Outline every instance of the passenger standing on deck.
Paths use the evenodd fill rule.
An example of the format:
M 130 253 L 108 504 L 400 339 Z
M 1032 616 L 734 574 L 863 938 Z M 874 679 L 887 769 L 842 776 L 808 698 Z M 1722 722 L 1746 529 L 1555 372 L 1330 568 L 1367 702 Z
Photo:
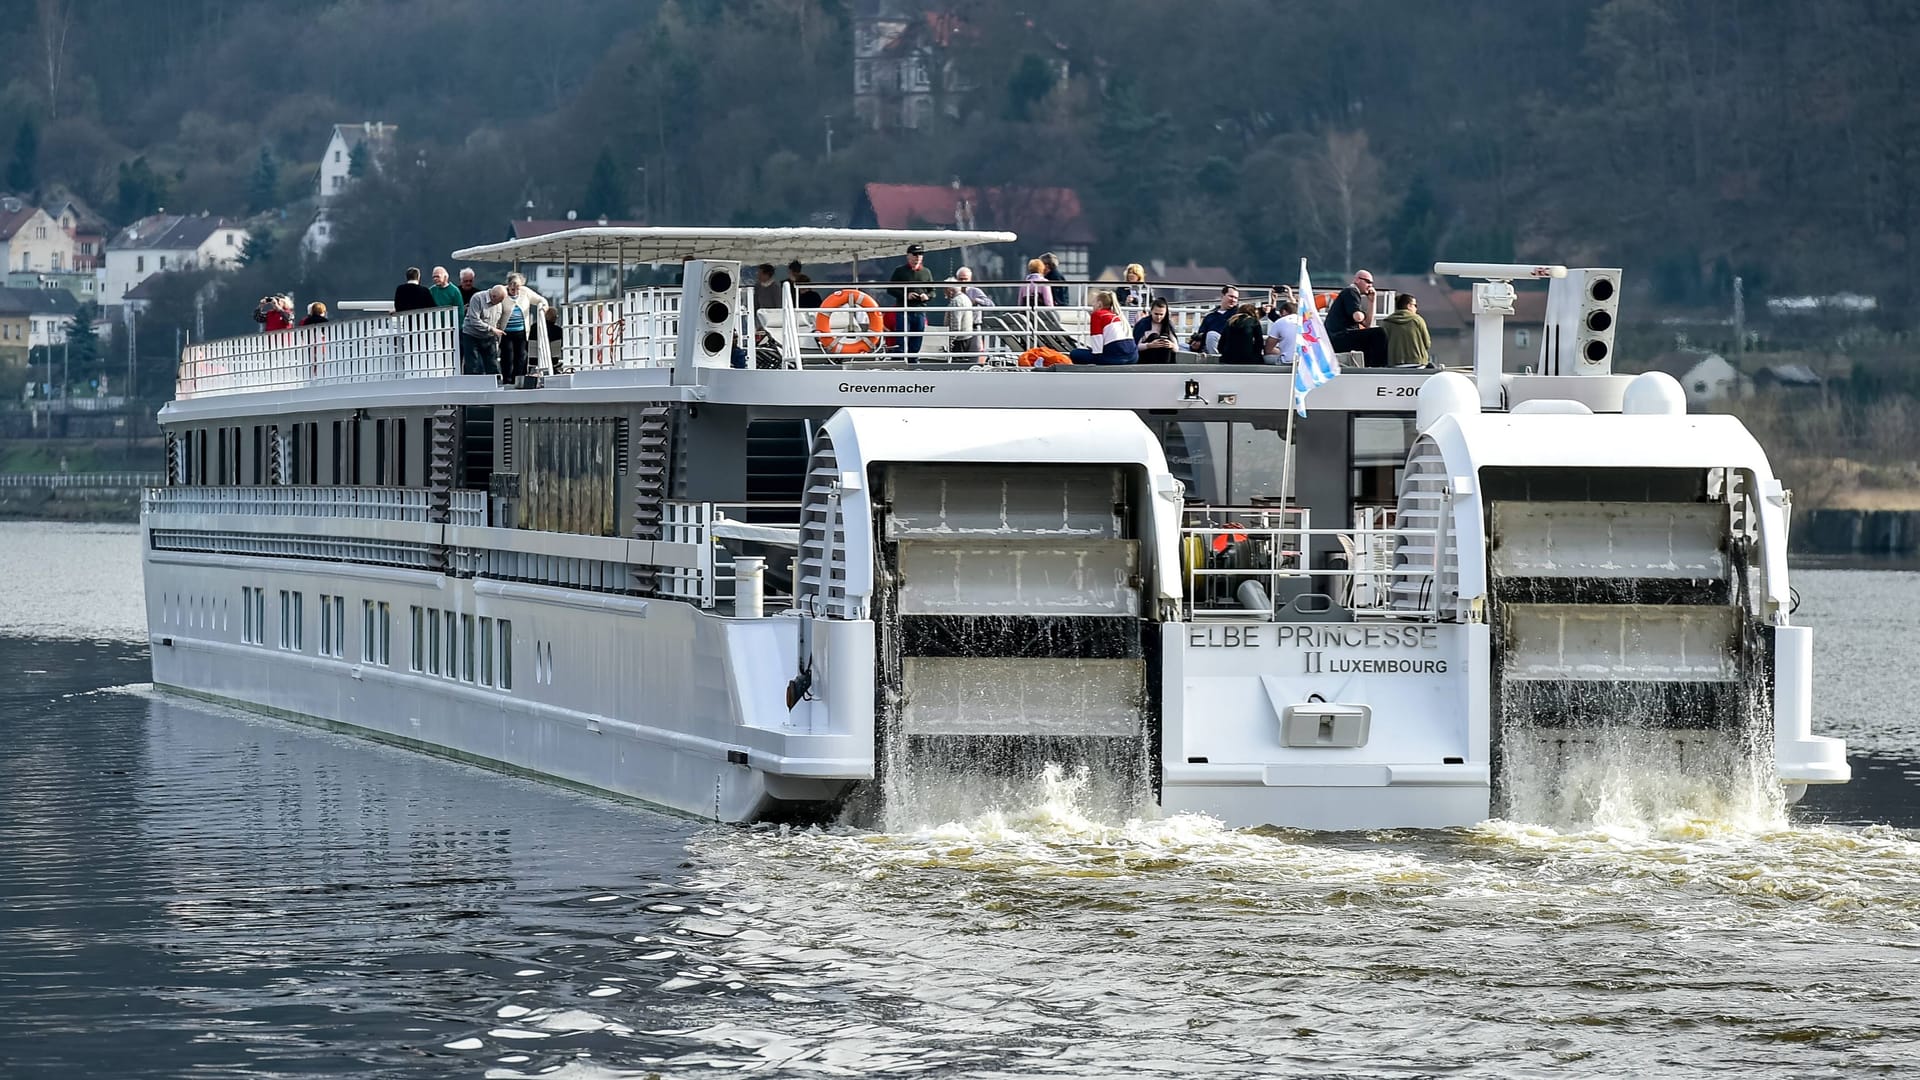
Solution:
M 469 303 L 474 295 L 481 291 L 475 281 L 475 271 L 471 268 L 463 268 L 460 272 L 457 287 L 459 291 L 463 308 Z
M 460 289 L 450 282 L 448 270 L 443 266 L 436 266 L 431 270 L 432 285 L 428 288 L 435 301 L 435 306 L 460 307 L 464 306 L 464 298 Z
M 904 265 L 896 268 L 890 280 L 903 286 L 890 290 L 896 306 L 902 308 L 899 322 L 901 350 L 910 361 L 917 357 L 925 330 L 926 318 L 924 309 L 931 299 L 932 273 L 924 266 L 924 246 L 918 243 L 907 246 Z M 909 287 L 917 283 L 924 283 L 929 287 L 922 289 Z
M 819 291 L 808 288 L 812 280 L 805 272 L 801 260 L 793 259 L 787 265 L 788 274 L 787 281 L 794 288 L 797 306 L 804 309 L 817 309 L 822 301 Z
M 547 302 L 525 285 L 524 275 L 514 271 L 507 276 L 504 296 L 496 308 L 495 323 L 503 332 L 499 340 L 501 348 L 500 369 L 503 380 L 511 386 L 528 373 L 528 331 L 534 326 Z
M 973 284 L 973 273 L 969 267 L 961 266 L 954 272 L 954 278 L 962 287 L 961 291 L 966 295 L 976 309 L 994 306 L 993 302 L 983 290 Z
M 1424 366 L 1430 364 L 1431 337 L 1427 326 L 1418 312 L 1417 300 L 1409 292 L 1396 295 L 1394 313 L 1383 320 L 1382 330 L 1385 334 L 1388 363 L 1395 366 L 1402 365 Z
M 505 286 L 496 286 L 485 292 L 477 291 L 468 299 L 461 334 L 462 373 L 470 375 L 487 374 L 499 375 L 499 342 L 504 333 L 495 323 L 495 308 L 505 298 Z
M 323 302 L 316 301 L 310 304 L 307 315 L 299 322 L 299 326 L 306 326 L 328 323 L 327 308 Z
M 772 263 L 763 263 L 756 266 L 756 281 L 753 287 L 754 305 L 756 312 L 779 309 L 783 306 L 782 286 L 776 278 L 776 269 Z
M 949 309 L 946 318 L 949 353 L 957 359 L 972 361 L 978 359 L 979 341 L 977 334 L 979 314 L 956 277 L 949 277 L 945 292 Z
M 1042 254 L 1040 258 L 1043 265 L 1043 277 L 1050 282 L 1066 282 L 1064 276 L 1058 268 L 1056 255 L 1050 251 Z M 1052 306 L 1058 307 L 1065 306 L 1068 298 L 1066 289 L 1063 285 L 1051 288 Z
M 1020 305 L 1028 307 L 1039 306 L 1054 307 L 1053 290 L 1045 284 L 1044 263 L 1038 258 L 1029 261 L 1026 281 L 1017 290 L 1017 299 Z
M 1365 366 L 1384 366 L 1387 362 L 1386 340 L 1384 333 L 1372 324 L 1372 299 L 1375 293 L 1373 278 L 1369 271 L 1363 269 L 1356 273 L 1351 284 L 1342 290 L 1326 310 L 1325 319 L 1330 343 L 1336 352 L 1363 352 Z
M 393 303 L 395 314 L 415 310 L 430 309 L 437 304 L 430 290 L 421 284 L 421 271 L 416 267 L 409 267 L 405 272 L 405 281 L 395 289 Z
M 1148 302 L 1148 291 L 1145 285 L 1144 267 L 1137 263 L 1129 263 L 1123 271 L 1123 283 L 1116 293 L 1123 317 L 1134 317 L 1135 312 L 1141 313 L 1138 317 L 1145 318 L 1144 310 Z

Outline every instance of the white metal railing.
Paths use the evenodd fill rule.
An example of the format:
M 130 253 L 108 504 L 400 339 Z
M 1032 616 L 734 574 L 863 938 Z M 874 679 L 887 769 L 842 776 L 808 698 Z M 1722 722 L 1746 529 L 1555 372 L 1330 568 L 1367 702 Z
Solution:
M 165 482 L 165 475 L 161 473 L 126 472 L 117 473 L 0 474 L 0 487 L 17 488 L 21 487 L 63 489 L 146 488 L 157 486 Z
M 458 339 L 461 309 L 452 306 L 328 323 L 195 344 L 183 349 L 175 395 L 181 399 L 233 393 L 397 379 L 455 375 L 460 371 Z
M 1401 615 L 1437 619 L 1443 610 L 1434 566 L 1409 565 L 1396 556 L 1404 543 L 1438 551 L 1444 544 L 1443 529 L 1405 529 L 1387 526 L 1340 529 L 1311 529 L 1305 508 L 1209 508 L 1190 509 L 1181 530 L 1186 617 L 1287 622 L 1289 611 L 1301 615 L 1313 612 L 1283 594 L 1289 591 L 1312 593 L 1316 578 L 1332 582 L 1335 592 L 1320 594 L 1320 605 L 1344 607 L 1358 615 Z M 1416 610 L 1394 604 L 1388 583 L 1391 578 L 1414 578 L 1426 583 L 1421 590 L 1427 602 Z M 1312 567 L 1309 563 L 1316 538 L 1337 543 L 1347 556 L 1346 566 Z
M 615 298 L 568 304 L 559 309 L 563 332 L 561 356 L 554 358 L 571 370 L 672 366 L 677 355 L 681 291 L 673 287 L 650 287 L 628 290 Z
M 429 494 L 425 489 L 360 486 L 181 486 L 152 488 L 144 499 L 148 513 L 257 516 L 270 517 L 326 517 L 352 519 L 426 522 L 429 517 Z M 468 507 L 472 496 L 480 496 L 479 509 L 484 519 L 484 492 L 459 492 L 461 506 Z
M 663 507 L 662 540 L 669 543 L 693 545 L 698 549 L 694 567 L 660 567 L 656 581 L 658 595 L 688 601 L 706 609 L 733 600 L 735 579 L 732 565 L 740 543 L 757 543 L 797 552 L 800 503 L 715 503 L 668 500 Z M 789 607 L 792 600 L 790 593 L 766 592 L 762 603 Z M 779 523 L 747 522 L 739 516 L 750 513 L 760 517 L 775 516 Z M 791 570 L 792 558 L 776 560 Z

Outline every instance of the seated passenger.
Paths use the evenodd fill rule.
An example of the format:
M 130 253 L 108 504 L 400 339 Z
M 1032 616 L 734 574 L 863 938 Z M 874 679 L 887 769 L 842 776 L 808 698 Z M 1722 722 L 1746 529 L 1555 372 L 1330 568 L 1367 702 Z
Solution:
M 1383 321 L 1382 329 L 1385 335 L 1389 365 L 1430 366 L 1431 335 L 1423 319 L 1419 314 L 1417 300 L 1410 293 L 1399 293 L 1395 299 L 1395 311 Z
M 1294 300 L 1284 297 L 1273 307 L 1273 317 L 1266 331 L 1266 362 L 1276 364 L 1291 364 L 1296 357 L 1302 320 Z
M 1208 312 L 1201 322 L 1190 343 L 1192 351 L 1199 353 L 1215 353 L 1218 347 L 1218 335 L 1224 331 L 1228 322 L 1235 313 L 1239 304 L 1239 289 L 1229 284 L 1222 289 L 1219 306 Z
M 1089 325 L 1090 347 L 1075 348 L 1069 355 L 1073 363 L 1114 366 L 1135 364 L 1139 358 L 1138 345 L 1129 333 L 1117 310 L 1118 305 L 1115 293 L 1110 290 L 1098 290 L 1091 295 L 1092 309 Z
M 1138 349 L 1140 363 L 1172 363 L 1178 348 L 1177 337 L 1169 315 L 1167 301 L 1163 298 L 1156 297 L 1151 301 L 1150 310 L 1135 323 L 1133 333 Z
M 1265 334 L 1261 327 L 1258 307 L 1250 303 L 1240 305 L 1228 321 L 1225 329 L 1220 332 L 1219 345 L 1220 363 L 1225 364 L 1260 364 L 1264 362 L 1265 346 Z

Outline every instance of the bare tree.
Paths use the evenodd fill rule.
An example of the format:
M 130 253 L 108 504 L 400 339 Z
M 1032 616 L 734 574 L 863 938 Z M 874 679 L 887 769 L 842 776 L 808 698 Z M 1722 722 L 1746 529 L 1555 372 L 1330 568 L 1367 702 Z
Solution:
M 37 0 L 38 35 L 45 67 L 48 114 L 49 119 L 58 119 L 58 95 L 65 65 L 67 36 L 71 25 L 73 3 L 69 0 Z
M 1379 219 L 1384 211 L 1380 162 L 1371 152 L 1365 131 L 1339 132 L 1330 130 L 1316 149 L 1298 162 L 1295 174 L 1297 196 L 1309 226 L 1327 240 L 1339 242 L 1345 270 L 1354 270 L 1356 238 Z

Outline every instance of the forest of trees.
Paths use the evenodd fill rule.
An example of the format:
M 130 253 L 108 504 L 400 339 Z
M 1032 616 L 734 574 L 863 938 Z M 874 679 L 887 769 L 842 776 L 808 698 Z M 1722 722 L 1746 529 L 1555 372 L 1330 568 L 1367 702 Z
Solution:
M 981 0 L 950 6 L 965 18 L 946 55 L 971 86 L 926 131 L 863 132 L 853 117 L 852 0 L 564 0 L 399 4 L 369 0 L 8 0 L 1 21 L 0 149 L 10 190 L 70 186 L 116 225 L 149 210 L 265 215 L 272 228 L 205 316 L 208 334 L 245 332 L 253 299 L 271 289 L 309 298 L 386 295 L 403 265 L 442 262 L 453 248 L 500 238 L 509 216 L 604 212 L 675 224 L 789 224 L 849 212 L 864 181 L 1070 184 L 1080 190 L 1098 240 L 1093 265 L 1157 258 L 1230 266 L 1251 279 L 1279 279 L 1300 255 L 1322 266 L 1422 270 L 1437 256 L 1627 266 L 1639 303 L 1730 305 L 1732 276 L 1744 276 L 1750 303 L 1774 292 L 1864 291 L 1879 297 L 1886 329 L 1911 326 L 1920 264 L 1920 5 L 1903 0 L 1463 0 L 1092 2 Z M 397 123 L 394 160 L 343 199 L 333 248 L 314 266 L 299 261 L 297 237 L 310 218 L 314 166 L 333 122 Z M 163 291 L 141 344 L 162 365 L 202 283 L 186 275 Z

